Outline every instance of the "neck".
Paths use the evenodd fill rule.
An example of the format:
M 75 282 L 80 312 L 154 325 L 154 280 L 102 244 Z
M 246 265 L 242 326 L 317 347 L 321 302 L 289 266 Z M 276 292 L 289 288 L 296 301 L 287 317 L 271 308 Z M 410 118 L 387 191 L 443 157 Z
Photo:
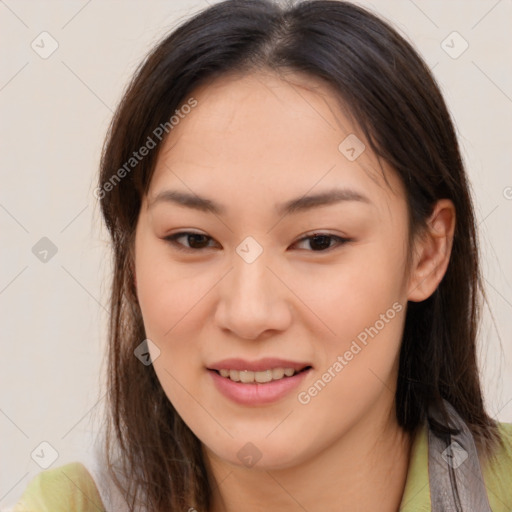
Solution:
M 215 457 L 208 451 L 208 470 L 212 479 L 212 505 L 209 512 L 237 512 L 242 509 L 247 512 L 279 510 L 284 512 L 302 510 L 313 512 L 329 510 L 341 510 L 348 512 L 363 510 L 378 510 L 382 512 L 396 512 L 399 508 L 406 481 L 412 438 L 398 426 L 393 406 L 379 413 L 374 411 L 355 425 L 326 450 L 295 466 L 280 470 L 249 468 L 231 465 Z

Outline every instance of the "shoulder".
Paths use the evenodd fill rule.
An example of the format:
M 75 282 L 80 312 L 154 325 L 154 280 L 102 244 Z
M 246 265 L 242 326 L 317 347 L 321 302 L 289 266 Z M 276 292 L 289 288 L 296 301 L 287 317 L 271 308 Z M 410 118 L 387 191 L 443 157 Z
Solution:
M 489 459 L 484 462 L 482 469 L 489 500 L 492 510 L 502 510 L 503 505 L 507 507 L 507 511 L 512 509 L 512 423 L 498 423 L 498 427 L 501 438 L 503 442 Z
M 72 510 L 78 512 L 102 512 L 106 511 L 94 480 L 85 466 L 80 462 L 73 462 L 59 467 L 43 471 L 37 475 L 30 481 L 20 499 L 13 508 L 11 512 L 68 512 Z
M 512 423 L 498 423 L 499 434 L 503 442 L 495 451 L 493 456 L 484 461 L 481 466 L 489 503 L 493 512 L 512 512 Z M 400 508 L 401 512 L 409 512 L 430 511 L 432 506 L 430 497 L 429 466 L 428 462 L 429 454 L 428 429 L 424 424 L 416 433 L 413 444 L 406 483 Z
M 505 447 L 508 455 L 512 457 L 512 423 L 498 423 L 498 427 L 503 440 L 504 440 L 506 446 Z

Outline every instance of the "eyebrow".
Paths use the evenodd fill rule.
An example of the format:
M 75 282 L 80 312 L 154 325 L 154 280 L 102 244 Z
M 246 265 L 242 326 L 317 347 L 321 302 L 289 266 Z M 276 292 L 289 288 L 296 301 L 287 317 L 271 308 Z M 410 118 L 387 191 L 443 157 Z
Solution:
M 289 200 L 283 203 L 276 204 L 276 211 L 277 215 L 286 215 L 309 210 L 315 208 L 336 204 L 341 202 L 356 201 L 371 204 L 371 201 L 367 197 L 352 189 L 332 189 L 327 191 L 322 192 L 312 195 L 307 195 Z M 174 190 L 165 190 L 158 193 L 148 206 L 151 208 L 159 203 L 168 203 L 175 204 L 200 211 L 221 215 L 225 214 L 226 210 L 225 206 L 221 205 L 214 200 L 186 192 Z

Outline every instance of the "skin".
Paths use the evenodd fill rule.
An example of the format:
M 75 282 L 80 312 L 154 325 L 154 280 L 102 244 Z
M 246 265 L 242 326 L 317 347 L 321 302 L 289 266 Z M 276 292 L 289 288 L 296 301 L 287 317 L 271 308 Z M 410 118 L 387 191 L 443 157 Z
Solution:
M 315 510 L 398 510 L 404 489 L 412 440 L 396 423 L 394 404 L 399 352 L 407 301 L 422 301 L 435 290 L 448 265 L 455 218 L 452 202 L 443 199 L 437 203 L 423 235 L 414 241 L 410 268 L 406 268 L 408 223 L 406 198 L 402 183 L 390 167 L 380 166 L 368 146 L 356 160 L 350 162 L 337 147 L 351 133 L 364 142 L 363 134 L 343 113 L 332 88 L 317 80 L 296 74 L 280 75 L 260 71 L 240 76 L 225 76 L 190 93 L 199 104 L 173 128 L 161 151 L 147 196 L 143 200 L 136 230 L 134 255 L 137 291 L 147 336 L 161 352 L 153 351 L 155 371 L 170 401 L 203 445 L 206 464 L 214 487 L 212 511 Z M 216 390 L 206 366 L 228 357 L 240 357 L 248 360 L 276 357 L 309 363 L 313 368 L 300 387 L 275 403 L 257 406 L 237 405 Z M 313 385 L 361 333 L 396 303 L 404 306 L 307 405 L 298 402 L 297 394 Z M 275 214 L 276 203 L 334 188 L 352 188 L 367 197 L 369 202 L 347 201 L 284 216 Z M 199 211 L 162 201 L 151 204 L 158 193 L 169 188 L 208 197 L 226 206 L 223 216 Z M 184 230 L 206 235 L 197 249 L 182 252 L 163 238 Z M 264 251 L 253 263 L 247 263 L 235 250 L 248 235 L 254 238 Z M 313 240 L 303 238 L 317 231 L 350 239 L 342 245 L 329 238 L 330 249 L 317 250 Z M 262 457 L 250 468 L 236 453 L 250 441 Z M 187 236 L 178 239 L 182 246 L 190 247 Z

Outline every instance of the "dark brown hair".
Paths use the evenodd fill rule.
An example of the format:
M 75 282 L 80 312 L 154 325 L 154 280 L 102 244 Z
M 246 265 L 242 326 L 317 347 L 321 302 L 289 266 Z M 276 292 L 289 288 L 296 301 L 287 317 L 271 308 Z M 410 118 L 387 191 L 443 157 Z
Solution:
M 134 355 L 134 350 L 146 337 L 133 279 L 133 246 L 135 229 L 143 195 L 147 193 L 161 143 L 128 171 L 125 164 L 170 117 L 187 100 L 194 89 L 224 74 L 264 69 L 272 71 L 287 70 L 318 78 L 331 85 L 362 131 L 374 153 L 393 168 L 405 186 L 409 210 L 410 236 L 420 233 L 437 200 L 448 197 L 456 207 L 456 224 L 451 257 L 445 276 L 432 296 L 422 302 L 408 304 L 401 348 L 395 410 L 399 424 L 411 434 L 428 416 L 429 407 L 436 406 L 443 412 L 443 398 L 452 404 L 467 424 L 486 455 L 497 439 L 496 422 L 485 413 L 476 357 L 477 330 L 483 293 L 480 277 L 474 211 L 454 127 L 440 90 L 423 60 L 403 37 L 375 15 L 346 1 L 312 0 L 285 6 L 265 0 L 229 0 L 212 5 L 181 24 L 152 50 L 133 77 L 113 118 L 103 150 L 98 192 L 102 214 L 111 236 L 113 248 L 113 272 L 108 361 L 108 413 L 107 454 L 116 451 L 119 472 L 125 473 L 125 482 L 118 482 L 133 506 L 138 501 L 152 511 L 205 510 L 209 508 L 211 489 L 199 440 L 184 423 L 167 398 L 151 365 L 145 367 Z M 430 427 L 440 436 L 447 430 L 433 420 Z

